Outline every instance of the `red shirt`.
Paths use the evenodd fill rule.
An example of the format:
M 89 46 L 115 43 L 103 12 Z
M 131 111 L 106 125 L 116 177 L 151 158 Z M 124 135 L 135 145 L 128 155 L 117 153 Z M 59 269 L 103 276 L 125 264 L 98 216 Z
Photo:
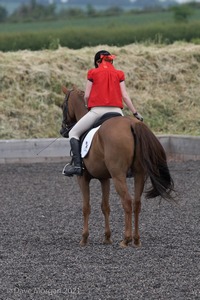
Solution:
M 92 87 L 88 101 L 88 108 L 99 106 L 111 106 L 116 107 L 123 108 L 122 97 L 120 86 L 120 82 L 125 80 L 125 76 L 123 71 L 115 69 L 113 65 L 109 62 L 102 61 L 98 68 L 88 70 L 87 79 L 93 82 Z

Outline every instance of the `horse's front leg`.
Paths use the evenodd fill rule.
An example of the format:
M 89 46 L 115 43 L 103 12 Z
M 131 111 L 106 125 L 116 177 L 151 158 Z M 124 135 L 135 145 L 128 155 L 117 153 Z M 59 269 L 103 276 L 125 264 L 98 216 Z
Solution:
M 111 237 L 111 233 L 109 220 L 110 212 L 109 200 L 110 186 L 110 180 L 108 179 L 102 179 L 104 180 L 100 180 L 101 184 L 102 192 L 102 199 L 101 208 L 105 218 L 105 234 L 104 243 L 107 244 L 111 244 L 112 242 Z
M 84 223 L 83 226 L 82 238 L 80 242 L 81 247 L 82 246 L 86 246 L 88 241 L 89 231 L 89 218 L 91 210 L 90 203 L 90 192 L 89 187 L 90 179 L 83 175 L 84 176 L 78 176 L 78 182 L 81 190 L 83 201 L 83 209 L 82 207 Z
M 135 187 L 135 194 L 133 206 L 134 208 L 134 226 L 135 228 L 133 236 L 134 244 L 134 246 L 139 247 L 141 246 L 139 231 L 139 216 L 141 209 L 141 196 L 143 192 L 144 186 L 144 174 L 142 173 L 136 173 L 134 177 Z

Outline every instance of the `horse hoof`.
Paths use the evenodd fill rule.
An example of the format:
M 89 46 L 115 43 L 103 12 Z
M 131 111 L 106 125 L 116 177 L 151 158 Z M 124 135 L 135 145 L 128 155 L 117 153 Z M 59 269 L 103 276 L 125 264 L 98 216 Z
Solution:
M 124 248 L 128 247 L 128 243 L 123 240 L 123 241 L 120 242 L 120 247 Z
M 112 240 L 110 238 L 108 239 L 104 239 L 103 244 L 108 245 L 112 244 Z
M 88 242 L 83 240 L 80 241 L 80 246 L 83 247 L 87 246 Z
M 141 242 L 139 241 L 135 242 L 133 242 L 133 246 L 136 248 L 140 248 L 141 246 Z

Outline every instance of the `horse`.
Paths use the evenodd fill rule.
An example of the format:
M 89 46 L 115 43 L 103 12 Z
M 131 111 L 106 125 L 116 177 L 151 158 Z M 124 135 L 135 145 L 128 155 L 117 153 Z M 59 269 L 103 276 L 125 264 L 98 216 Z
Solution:
M 110 178 L 113 181 L 116 191 L 120 197 L 125 216 L 124 233 L 123 239 L 120 243 L 120 247 L 126 247 L 131 243 L 137 247 L 141 246 L 139 230 L 139 216 L 141 209 L 141 199 L 147 179 L 150 178 L 150 186 L 145 192 L 146 199 L 153 198 L 158 196 L 172 202 L 175 200 L 172 194 L 174 190 L 174 183 L 169 171 L 165 150 L 153 132 L 142 122 L 131 116 L 115 116 L 103 122 L 94 135 L 89 153 L 83 159 L 84 170 L 82 176 L 77 176 L 79 186 L 82 194 L 83 204 L 83 226 L 82 237 L 80 243 L 81 247 L 87 245 L 89 234 L 89 216 L 91 211 L 90 200 L 90 181 L 94 178 L 100 181 L 101 185 L 102 195 L 101 209 L 105 220 L 104 244 L 112 244 L 110 226 L 109 222 L 110 210 L 109 200 L 110 184 Z M 64 101 L 62 105 L 63 120 L 62 121 L 61 134 L 66 137 L 62 132 L 68 132 L 73 125 L 84 115 L 89 112 L 84 103 L 84 93 L 77 88 L 69 89 L 63 85 L 62 90 L 65 95 Z M 134 187 L 134 197 L 133 202 L 127 186 L 127 178 L 129 170 L 133 173 Z M 134 211 L 134 231 L 132 234 L 132 215 Z

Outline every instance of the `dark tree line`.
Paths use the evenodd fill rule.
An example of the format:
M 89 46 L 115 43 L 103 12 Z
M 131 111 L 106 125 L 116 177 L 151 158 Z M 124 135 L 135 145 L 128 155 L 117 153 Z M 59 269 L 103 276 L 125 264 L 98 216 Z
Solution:
M 115 16 L 124 13 L 122 6 L 122 1 L 114 1 L 117 3 L 120 2 L 120 5 L 111 6 L 104 10 L 99 11 L 94 8 L 92 4 L 88 3 L 85 10 L 77 7 L 63 9 L 59 13 L 56 9 L 56 4 L 42 4 L 36 0 L 29 0 L 31 1 L 26 3 L 28 4 L 22 3 L 10 16 L 4 7 L 0 5 L 0 22 L 6 22 L 4 21 L 13 22 L 28 22 L 42 20 L 54 20 L 62 18 L 86 17 Z M 159 6 L 160 0 L 152 0 L 151 5 L 155 4 L 155 8 L 152 5 L 150 9 L 149 4 L 150 4 L 149 0 L 137 0 L 133 3 L 137 6 L 137 3 L 147 8 L 142 11 L 130 8 L 130 13 L 140 13 L 148 11 L 160 11 L 164 10 L 169 9 L 173 10 L 174 16 L 175 21 L 187 21 L 188 17 L 192 14 L 192 9 L 196 8 L 200 8 L 200 4 L 195 2 L 186 5 L 177 5 L 166 8 Z M 79 2 L 80 5 L 81 0 L 73 0 L 73 3 Z M 169 3 L 174 3 L 174 0 L 168 0 Z M 82 0 L 84 4 L 86 0 Z M 123 0 L 124 4 L 127 1 Z M 97 4 L 98 0 L 94 2 Z

